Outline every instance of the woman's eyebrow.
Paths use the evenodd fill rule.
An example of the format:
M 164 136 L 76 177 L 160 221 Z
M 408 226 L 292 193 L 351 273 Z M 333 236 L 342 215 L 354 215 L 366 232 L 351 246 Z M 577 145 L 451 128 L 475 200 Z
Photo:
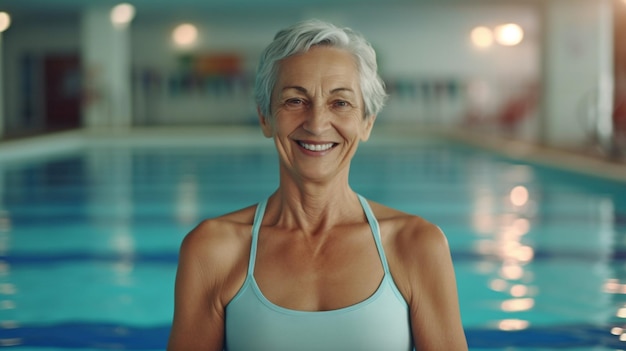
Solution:
M 297 86 L 285 86 L 287 87 L 283 87 L 281 91 L 292 90 L 290 89 L 296 90 L 302 93 L 308 93 L 307 89 L 303 88 L 305 87 Z
M 304 94 L 305 94 L 309 93 L 307 89 L 301 86 L 286 86 L 281 89 L 282 92 L 289 90 L 293 90 L 292 89 L 300 92 Z M 331 94 L 341 93 L 342 92 L 346 92 L 354 94 L 355 93 L 353 89 L 352 88 L 344 87 L 339 87 L 331 90 L 330 91 Z
M 350 88 L 343 87 L 339 87 L 339 88 L 332 89 L 330 92 L 333 94 L 342 92 L 346 92 L 354 94 L 354 90 Z

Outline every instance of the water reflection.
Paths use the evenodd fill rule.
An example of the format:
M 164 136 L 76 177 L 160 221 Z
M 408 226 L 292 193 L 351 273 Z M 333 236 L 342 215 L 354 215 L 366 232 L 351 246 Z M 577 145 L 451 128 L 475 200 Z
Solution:
M 473 184 L 474 193 L 472 211 L 472 225 L 479 238 L 475 243 L 474 249 L 479 253 L 492 259 L 494 264 L 480 266 L 481 272 L 491 277 L 487 283 L 489 289 L 502 295 L 497 309 L 507 315 L 516 316 L 532 310 L 537 305 L 534 297 L 539 291 L 533 285 L 534 275 L 529 265 L 534 259 L 535 249 L 525 242 L 525 236 L 531 231 L 536 213 L 536 200 L 529 187 L 535 181 L 532 169 L 526 166 L 512 166 L 498 172 L 492 171 L 480 173 L 475 180 L 479 184 Z M 528 320 L 520 318 L 506 318 L 495 322 L 500 330 L 519 330 L 527 328 L 531 324 Z
M 5 233 L 10 231 L 11 229 L 11 219 L 8 211 L 4 210 L 0 210 L 0 233 Z
M 621 284 L 618 279 L 608 279 L 605 283 L 603 288 L 604 292 L 612 294 L 626 294 L 626 284 Z
M 130 150 L 125 148 L 117 148 L 105 151 L 99 150 L 90 150 L 85 160 L 86 173 L 85 178 L 92 185 L 85 188 L 89 200 L 85 202 L 91 223 L 96 227 L 101 228 L 110 235 L 94 237 L 95 240 L 101 243 L 103 248 L 109 248 L 122 256 L 132 255 L 135 250 L 135 241 L 132 230 L 132 223 L 135 212 L 133 193 L 132 155 Z
M 529 322 L 525 320 L 515 319 L 507 319 L 503 320 L 498 323 L 498 327 L 500 330 L 509 331 L 521 330 L 525 329 L 529 327 Z
M 610 332 L 611 332 L 612 335 L 618 336 L 620 341 L 626 341 L 626 332 L 623 328 L 619 327 L 613 327 Z
M 182 224 L 188 225 L 197 223 L 200 219 L 199 206 L 200 199 L 199 198 L 199 186 L 197 177 L 194 173 L 183 174 L 177 185 L 176 198 L 176 216 L 178 221 Z
M 605 253 L 606 277 L 602 286 L 602 290 L 615 307 L 615 313 L 606 317 L 608 322 L 623 324 L 626 317 L 626 273 L 623 266 L 611 263 L 611 251 L 620 249 L 624 245 L 618 241 L 619 235 L 618 229 L 616 226 L 617 221 L 616 214 L 616 204 L 613 198 L 606 197 L 599 200 L 596 207 L 598 212 L 598 239 L 608 247 L 609 251 Z M 616 326 L 610 329 L 611 334 L 617 336 L 621 342 L 626 341 L 626 332 L 622 327 Z M 616 201 L 620 198 L 615 198 Z
M 533 308 L 535 303 L 535 300 L 531 298 L 516 298 L 503 301 L 500 306 L 503 311 L 508 312 L 516 312 L 525 311 L 529 310 Z
M 510 199 L 512 204 L 519 207 L 522 207 L 528 203 L 529 197 L 528 189 L 524 186 L 520 185 L 516 186 L 511 190 L 510 195 Z
M 18 324 L 10 319 L 8 312 L 16 310 L 17 305 L 14 299 L 17 289 L 10 279 L 10 266 L 5 260 L 0 260 L 0 310 L 3 316 L 0 320 L 0 328 L 5 329 L 15 328 Z M 4 173 L 0 167 L 0 256 L 6 256 L 9 250 L 10 234 L 12 224 L 9 212 L 5 210 Z M 0 346 L 16 346 L 21 344 L 21 339 L 15 338 L 0 338 Z
M 558 182 L 549 189 L 550 182 L 536 180 L 528 167 L 501 170 L 501 178 L 490 173 L 488 179 L 483 178 L 475 187 L 473 202 L 472 225 L 477 237 L 474 248 L 476 252 L 484 256 L 488 261 L 477 266 L 477 271 L 489 277 L 486 284 L 490 290 L 498 293 L 497 309 L 513 318 L 505 318 L 495 322 L 501 330 L 518 330 L 527 328 L 543 315 L 549 320 L 558 318 L 559 313 L 566 320 L 582 320 L 599 325 L 614 325 L 620 322 L 620 328 L 613 328 L 611 332 L 625 342 L 626 336 L 621 324 L 626 323 L 626 266 L 616 264 L 615 259 L 623 256 L 622 248 L 626 242 L 617 243 L 615 238 L 619 236 L 616 226 L 620 223 L 619 208 L 625 208 L 624 204 L 616 205 L 617 192 L 607 196 L 601 193 L 589 193 L 574 187 L 559 188 Z M 567 309 L 559 306 L 566 300 L 574 307 Z M 606 296 L 613 295 L 615 309 L 610 310 L 611 303 Z M 611 275 L 611 268 L 615 268 L 614 278 L 608 279 Z M 541 261 L 535 263 L 538 254 Z M 587 260 L 593 260 L 590 265 Z

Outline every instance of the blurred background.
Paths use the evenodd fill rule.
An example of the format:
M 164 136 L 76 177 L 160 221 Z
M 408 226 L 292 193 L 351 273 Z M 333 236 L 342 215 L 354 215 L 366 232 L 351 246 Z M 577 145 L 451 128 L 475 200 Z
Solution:
M 467 132 L 518 139 L 548 146 L 594 152 L 614 158 L 624 153 L 626 128 L 626 0 L 442 0 L 361 0 L 263 1 L 135 0 L 125 4 L 107 0 L 4 0 L 0 3 L 1 53 L 0 138 L 11 139 L 70 129 L 113 131 L 141 127 L 185 127 L 256 124 L 255 106 L 250 94 L 258 55 L 278 29 L 304 18 L 321 18 L 359 31 L 369 39 L 378 52 L 380 68 L 391 97 L 378 121 L 387 125 Z

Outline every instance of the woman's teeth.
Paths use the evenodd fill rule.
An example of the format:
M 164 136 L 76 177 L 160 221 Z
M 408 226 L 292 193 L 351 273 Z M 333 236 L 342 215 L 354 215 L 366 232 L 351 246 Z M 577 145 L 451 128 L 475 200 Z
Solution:
M 311 151 L 325 151 L 333 147 L 334 143 L 322 144 L 309 144 L 301 142 L 299 142 L 299 146 L 300 145 L 304 148 Z

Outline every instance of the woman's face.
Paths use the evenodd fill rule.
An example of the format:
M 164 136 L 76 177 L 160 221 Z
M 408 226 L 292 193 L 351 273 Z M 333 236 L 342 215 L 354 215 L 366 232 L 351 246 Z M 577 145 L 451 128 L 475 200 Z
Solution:
M 273 137 L 283 166 L 297 176 L 317 180 L 332 177 L 343 171 L 347 173 L 350 161 L 356 151 L 359 141 L 366 141 L 369 137 L 375 116 L 364 117 L 364 105 L 359 82 L 359 74 L 354 57 L 347 51 L 326 46 L 315 46 L 306 53 L 289 57 L 280 62 L 278 78 L 271 99 L 272 117 L 259 116 L 265 137 Z

